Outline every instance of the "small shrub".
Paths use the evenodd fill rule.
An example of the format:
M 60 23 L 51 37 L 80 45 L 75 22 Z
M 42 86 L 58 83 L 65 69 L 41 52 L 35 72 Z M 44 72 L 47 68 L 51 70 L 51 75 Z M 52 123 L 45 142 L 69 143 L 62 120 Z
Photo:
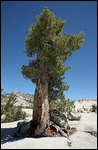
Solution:
M 82 113 L 83 113 L 83 110 L 79 111 Z
M 1 89 L 1 116 L 3 115 L 6 117 L 4 118 L 1 117 L 1 124 L 2 123 L 11 122 L 16 121 L 22 119 L 24 119 L 26 117 L 26 113 L 24 112 L 22 112 L 21 106 L 17 106 L 13 105 L 15 104 L 17 100 L 16 99 L 16 95 L 13 93 L 12 92 L 8 98 L 5 94 L 2 94 L 3 89 L 2 91 Z
M 69 133 L 69 135 L 71 135 L 77 131 L 76 127 L 71 127 L 68 125 L 67 124 L 67 129 Z
M 68 125 L 70 124 L 67 125 L 67 130 L 70 130 L 72 128 Z
M 93 112 L 97 112 L 97 105 L 93 104 L 91 110 Z

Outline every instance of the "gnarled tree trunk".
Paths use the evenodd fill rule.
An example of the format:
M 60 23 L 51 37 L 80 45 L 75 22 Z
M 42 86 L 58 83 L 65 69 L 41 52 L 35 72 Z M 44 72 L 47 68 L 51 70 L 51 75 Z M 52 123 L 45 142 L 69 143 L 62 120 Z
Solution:
M 35 131 L 35 135 L 40 135 L 43 131 L 44 133 L 44 131 L 47 127 L 48 126 L 50 121 L 49 110 L 48 94 L 48 85 L 47 81 L 44 80 L 44 82 L 40 82 L 42 81 L 39 79 L 37 84 L 36 87 L 34 99 L 33 115 L 33 121 L 37 126 L 36 130 Z
M 63 128 L 61 128 L 55 124 L 51 121 L 50 120 L 49 109 L 48 92 L 48 80 L 47 75 L 44 64 L 40 62 L 39 66 L 41 71 L 40 74 L 39 78 L 36 84 L 36 86 L 34 98 L 33 113 L 33 117 L 32 117 L 33 119 L 28 123 L 24 125 L 21 125 L 15 133 L 14 135 L 19 137 L 19 136 L 23 137 L 24 136 L 58 136 L 56 135 L 61 136 L 61 135 L 67 137 L 66 130 Z

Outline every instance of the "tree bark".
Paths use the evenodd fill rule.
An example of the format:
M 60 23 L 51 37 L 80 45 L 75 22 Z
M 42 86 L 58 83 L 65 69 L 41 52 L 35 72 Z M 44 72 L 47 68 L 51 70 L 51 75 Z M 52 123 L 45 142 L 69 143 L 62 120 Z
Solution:
M 36 125 L 37 123 L 37 127 L 35 131 L 35 135 L 39 135 L 44 132 L 44 131 L 47 127 L 48 126 L 50 121 L 49 110 L 48 92 L 48 80 L 47 73 L 45 68 L 45 64 L 40 60 L 41 61 L 37 61 L 39 62 L 39 66 L 40 74 L 38 80 L 36 84 L 36 86 L 34 98 L 33 113 L 33 121 Z
M 35 131 L 35 135 L 39 135 L 44 132 L 44 131 L 48 126 L 50 121 L 49 110 L 48 94 L 48 83 L 44 80 L 43 84 L 42 82 L 41 84 L 41 80 L 39 79 L 37 84 L 36 87 L 34 99 L 33 114 L 33 121 L 37 126 L 36 130 Z

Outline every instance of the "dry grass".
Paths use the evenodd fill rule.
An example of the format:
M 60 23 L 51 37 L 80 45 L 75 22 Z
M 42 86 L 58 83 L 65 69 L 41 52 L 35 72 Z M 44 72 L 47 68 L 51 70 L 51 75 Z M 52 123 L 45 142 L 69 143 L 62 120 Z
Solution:
M 76 131 L 77 133 L 77 129 L 74 127 L 73 127 L 68 130 L 69 134 L 69 136 L 75 133 Z

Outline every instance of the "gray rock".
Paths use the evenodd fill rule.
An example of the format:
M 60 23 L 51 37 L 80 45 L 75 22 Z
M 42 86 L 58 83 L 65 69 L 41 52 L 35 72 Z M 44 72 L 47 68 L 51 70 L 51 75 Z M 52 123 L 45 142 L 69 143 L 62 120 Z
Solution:
M 97 108 L 97 99 L 89 98 L 85 98 L 77 100 L 76 100 L 74 104 L 75 104 L 75 110 L 79 112 L 83 113 L 86 112 L 84 113 L 88 113 L 92 112 L 92 107 L 94 104 Z
M 87 132 L 96 137 L 97 137 L 97 126 L 95 125 L 86 125 L 84 129 L 84 132 Z
M 79 121 L 81 118 L 81 114 L 77 112 L 73 111 L 75 112 L 71 112 L 68 116 L 68 119 L 71 120 L 75 120 Z
M 16 137 L 25 137 L 23 136 L 28 137 L 32 134 L 28 132 L 30 129 L 30 122 L 24 121 L 22 122 L 18 122 L 17 125 L 17 129 L 14 131 L 13 136 Z
M 30 94 L 26 93 L 19 92 L 17 91 L 12 92 L 16 95 L 16 99 L 17 101 L 14 105 L 18 106 L 29 107 L 33 106 L 34 96 Z M 6 96 L 9 97 L 10 95 L 10 93 L 6 93 Z
M 68 120 L 65 114 L 56 109 L 52 110 L 50 112 L 50 120 L 54 122 L 56 124 L 61 127 L 65 127 L 63 128 L 67 129 L 68 121 Z
M 96 103 L 96 99 L 92 98 L 85 98 L 77 100 L 79 102 L 83 102 L 86 101 L 84 102 L 95 101 Z

